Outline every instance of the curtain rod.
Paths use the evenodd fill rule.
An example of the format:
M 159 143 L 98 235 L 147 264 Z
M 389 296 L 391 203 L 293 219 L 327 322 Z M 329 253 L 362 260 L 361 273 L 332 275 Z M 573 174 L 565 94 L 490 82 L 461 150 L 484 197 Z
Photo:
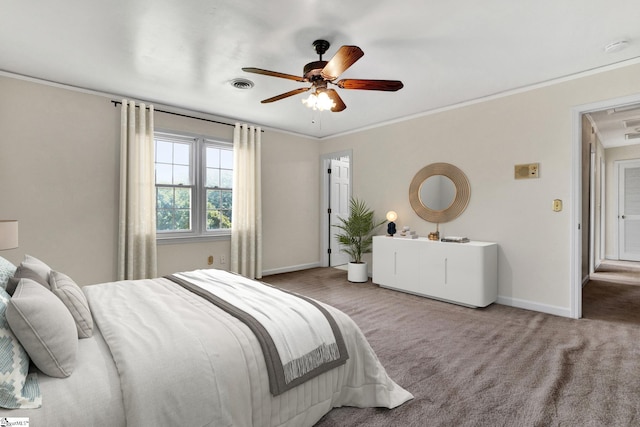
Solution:
M 235 127 L 235 124 L 226 123 L 210 119 L 192 116 L 184 114 L 168 111 L 163 110 L 159 110 L 154 108 L 154 111 L 178 116 L 188 118 L 200 120 L 224 125 L 229 126 Z M 111 100 L 115 107 L 123 103 L 121 101 Z M 135 108 L 140 108 L 137 104 Z M 265 132 L 262 128 L 260 132 Z

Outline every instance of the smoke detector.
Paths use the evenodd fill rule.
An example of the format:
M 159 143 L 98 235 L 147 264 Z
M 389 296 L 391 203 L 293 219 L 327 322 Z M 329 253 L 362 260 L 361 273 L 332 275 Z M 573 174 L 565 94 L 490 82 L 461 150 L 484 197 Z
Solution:
M 610 43 L 605 46 L 604 47 L 604 51 L 607 53 L 613 53 L 618 52 L 628 47 L 629 43 L 627 40 L 617 40 L 615 41 Z

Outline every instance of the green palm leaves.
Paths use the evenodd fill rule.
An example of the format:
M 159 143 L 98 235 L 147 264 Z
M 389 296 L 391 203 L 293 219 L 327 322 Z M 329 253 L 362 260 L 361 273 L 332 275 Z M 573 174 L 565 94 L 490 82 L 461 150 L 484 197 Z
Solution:
M 373 235 L 376 229 L 387 221 L 376 222 L 374 218 L 374 211 L 368 208 L 365 202 L 353 197 L 350 201 L 350 216 L 346 219 L 339 217 L 341 224 L 333 225 L 342 231 L 336 237 L 339 243 L 343 246 L 341 250 L 350 255 L 354 263 L 362 263 L 362 255 L 372 251 Z

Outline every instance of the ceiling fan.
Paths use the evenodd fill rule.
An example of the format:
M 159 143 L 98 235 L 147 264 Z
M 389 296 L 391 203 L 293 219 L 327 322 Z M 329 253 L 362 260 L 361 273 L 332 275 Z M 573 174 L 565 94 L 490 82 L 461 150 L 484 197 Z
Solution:
M 322 110 L 329 109 L 334 112 L 342 111 L 347 107 L 335 89 L 328 88 L 329 83 L 343 89 L 352 89 L 386 91 L 397 91 L 403 87 L 403 82 L 396 80 L 343 79 L 336 82 L 337 78 L 346 70 L 365 54 L 358 46 L 343 45 L 329 61 L 323 61 L 322 56 L 330 47 L 330 43 L 325 40 L 317 40 L 313 42 L 316 52 L 319 56 L 319 60 L 308 63 L 304 66 L 302 78 L 298 76 L 251 67 L 242 68 L 243 71 L 247 72 L 311 83 L 310 87 L 299 88 L 261 101 L 261 103 L 269 103 L 309 91 L 313 91 L 310 97 L 302 101 L 309 107 Z

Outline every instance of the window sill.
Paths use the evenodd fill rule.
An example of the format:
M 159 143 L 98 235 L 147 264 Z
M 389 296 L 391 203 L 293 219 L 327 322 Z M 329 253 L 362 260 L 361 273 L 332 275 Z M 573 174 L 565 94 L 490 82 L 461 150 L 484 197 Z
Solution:
M 214 241 L 222 241 L 231 239 L 231 233 L 226 234 L 209 235 L 199 236 L 165 236 L 167 237 L 156 235 L 156 241 L 157 245 L 185 244 L 194 243 L 200 243 Z

